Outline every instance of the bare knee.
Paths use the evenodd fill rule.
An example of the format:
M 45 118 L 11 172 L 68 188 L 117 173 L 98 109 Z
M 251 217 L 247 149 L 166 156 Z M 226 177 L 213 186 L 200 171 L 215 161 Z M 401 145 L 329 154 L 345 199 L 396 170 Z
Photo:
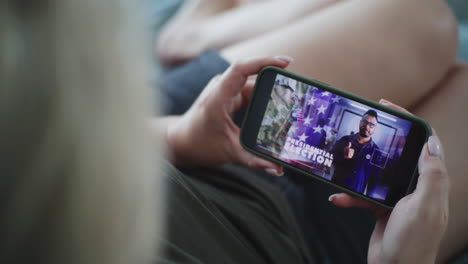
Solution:
M 401 87 L 396 90 L 400 92 L 391 94 L 390 98 L 409 108 L 416 104 L 434 87 L 438 84 L 455 63 L 457 44 L 457 25 L 452 12 L 443 0 L 395 0 L 382 3 L 386 10 L 379 14 L 385 25 L 380 29 L 386 31 L 384 39 L 386 43 L 380 48 L 387 54 L 385 63 L 391 65 L 390 74 L 396 74 L 394 84 Z
M 175 65 L 189 60 L 198 55 L 202 50 L 200 31 L 198 25 L 193 25 L 182 27 L 168 25 L 167 27 L 162 30 L 157 39 L 156 46 L 156 54 L 162 63 L 168 65 Z
M 441 0 L 426 0 L 422 1 L 406 1 L 418 4 L 413 10 L 413 15 L 420 17 L 416 18 L 414 36 L 410 43 L 417 56 L 418 62 L 422 68 L 426 68 L 425 73 L 432 73 L 432 77 L 438 81 L 443 77 L 454 64 L 455 60 L 458 41 L 457 28 L 457 24 L 453 13 L 446 3 Z

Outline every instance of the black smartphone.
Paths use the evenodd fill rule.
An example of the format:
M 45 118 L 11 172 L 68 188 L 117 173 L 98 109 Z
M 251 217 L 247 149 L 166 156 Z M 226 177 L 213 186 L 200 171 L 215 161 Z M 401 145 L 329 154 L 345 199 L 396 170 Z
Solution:
M 240 139 L 244 148 L 255 154 L 283 165 L 288 168 L 307 176 L 327 182 L 345 191 L 359 196 L 387 208 L 393 208 L 398 201 L 413 190 L 417 180 L 417 165 L 420 153 L 431 132 L 430 126 L 423 120 L 412 115 L 398 111 L 313 79 L 306 78 L 276 67 L 266 67 L 259 74 L 242 127 Z

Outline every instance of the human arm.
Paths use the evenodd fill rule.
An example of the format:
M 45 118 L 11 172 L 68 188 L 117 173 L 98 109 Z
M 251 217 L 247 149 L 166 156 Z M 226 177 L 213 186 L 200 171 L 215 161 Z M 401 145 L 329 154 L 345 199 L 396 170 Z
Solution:
M 343 137 L 339 139 L 333 147 L 331 151 L 333 155 L 335 164 L 337 162 L 343 162 L 345 159 L 345 155 L 344 151 L 349 142 L 349 140 L 347 136 L 343 136 Z
M 240 163 L 257 170 L 268 169 L 276 170 L 277 174 L 282 174 L 282 166 L 258 157 L 244 150 L 240 144 L 239 139 L 240 130 L 232 120 L 232 114 L 247 104 L 254 86 L 247 83 L 248 77 L 258 73 L 263 67 L 268 66 L 286 67 L 290 61 L 287 57 L 262 57 L 243 60 L 235 63 L 226 70 L 223 74 L 212 79 L 189 110 L 184 115 L 163 118 L 155 121 L 156 123 L 160 122 L 161 126 L 164 131 L 165 139 L 170 158 L 175 165 L 183 167 L 194 166 L 207 166 L 225 163 Z

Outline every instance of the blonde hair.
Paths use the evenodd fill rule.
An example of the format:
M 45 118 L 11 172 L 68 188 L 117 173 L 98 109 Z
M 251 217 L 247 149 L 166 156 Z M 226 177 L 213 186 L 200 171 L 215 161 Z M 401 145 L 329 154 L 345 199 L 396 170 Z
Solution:
M 41 1 L 2 1 L 0 6 L 0 263 L 133 263 L 146 263 L 156 251 L 154 240 L 161 221 L 157 215 L 162 202 L 161 185 L 154 169 L 158 162 L 156 153 L 158 143 L 151 136 L 146 122 L 150 115 L 148 78 L 149 60 L 149 41 L 145 39 L 134 1 L 57 0 Z

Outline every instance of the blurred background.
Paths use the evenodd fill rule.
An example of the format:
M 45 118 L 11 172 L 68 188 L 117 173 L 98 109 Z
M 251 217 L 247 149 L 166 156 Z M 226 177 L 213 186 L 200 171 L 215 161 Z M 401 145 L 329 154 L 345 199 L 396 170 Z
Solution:
M 468 60 L 468 1 L 464 0 L 449 0 L 447 1 L 454 11 L 456 16 L 459 23 L 459 42 L 458 57 L 459 59 Z

